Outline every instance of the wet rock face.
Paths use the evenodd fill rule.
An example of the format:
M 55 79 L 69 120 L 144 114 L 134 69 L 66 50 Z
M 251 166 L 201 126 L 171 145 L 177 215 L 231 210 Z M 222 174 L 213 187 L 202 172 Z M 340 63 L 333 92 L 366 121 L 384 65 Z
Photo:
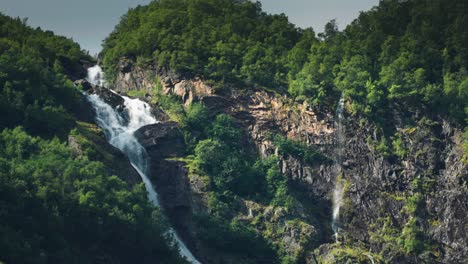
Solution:
M 190 226 L 192 214 L 192 196 L 191 189 L 188 177 L 188 171 L 184 162 L 173 160 L 167 160 L 163 159 L 157 160 L 153 159 L 151 165 L 151 173 L 150 178 L 154 185 L 158 194 L 159 199 L 165 210 L 173 225 L 184 240 L 189 242 L 193 241 Z
M 185 234 L 187 231 L 186 223 L 191 222 L 187 218 L 191 217 L 192 210 L 190 185 L 188 179 L 188 172 L 183 162 L 167 159 L 173 157 L 178 157 L 183 156 L 185 149 L 184 142 L 177 123 L 170 121 L 148 125 L 141 128 L 134 132 L 134 135 L 146 150 L 150 158 L 150 178 L 153 182 L 159 195 L 160 202 L 167 211 L 176 226 L 183 229 Z
M 99 86 L 91 84 L 90 82 L 84 79 L 80 79 L 73 82 L 76 87 L 81 87 L 81 89 L 89 94 L 96 94 L 108 104 L 115 108 L 119 107 L 119 106 L 123 107 L 124 101 L 124 99 L 119 95 L 104 87 Z
M 348 119 L 346 123 L 346 135 L 347 141 L 344 162 L 353 165 L 344 167 L 343 174 L 350 185 L 346 197 L 350 204 L 344 208 L 342 216 L 342 226 L 349 236 L 360 241 L 370 241 L 370 232 L 372 225 L 387 217 L 391 219 L 396 228 L 402 230 L 411 218 L 415 216 L 422 231 L 424 241 L 428 243 L 436 242 L 441 252 L 438 261 L 445 263 L 464 263 L 468 258 L 467 247 L 462 245 L 468 245 L 468 238 L 465 234 L 468 230 L 468 198 L 467 186 L 462 180 L 468 174 L 467 167 L 462 162 L 462 151 L 460 141 L 461 131 L 443 120 L 429 125 L 421 122 L 411 129 L 404 129 L 402 124 L 396 124 L 397 130 L 405 143 L 406 155 L 400 158 L 394 157 L 385 158 L 375 150 L 375 145 L 370 143 L 379 139 L 375 134 L 373 126 L 369 123 L 360 125 L 354 119 Z M 423 199 L 417 212 L 412 217 L 405 208 L 409 203 L 409 199 L 416 193 L 423 193 Z M 397 263 L 397 258 L 402 263 L 411 263 L 410 253 L 407 257 L 399 256 L 390 262 Z M 382 244 L 376 243 L 370 243 L 375 252 L 382 248 Z
M 123 107 L 124 103 L 124 99 L 119 95 L 106 88 L 97 86 L 87 92 L 99 95 L 100 98 L 105 102 L 114 108 L 116 108 L 120 106 Z
M 178 233 L 191 250 L 196 253 L 193 232 L 191 227 L 192 219 L 193 197 L 190 184 L 188 177 L 188 171 L 184 162 L 169 159 L 171 158 L 183 156 L 185 149 L 184 141 L 177 123 L 169 121 L 170 122 L 162 122 L 145 126 L 134 132 L 134 135 L 146 150 L 150 158 L 149 177 L 154 184 L 160 202 Z

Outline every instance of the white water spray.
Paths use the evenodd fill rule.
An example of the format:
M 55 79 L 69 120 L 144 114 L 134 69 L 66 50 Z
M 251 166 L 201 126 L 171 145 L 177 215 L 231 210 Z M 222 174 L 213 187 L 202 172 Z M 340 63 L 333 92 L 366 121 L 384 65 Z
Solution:
M 88 81 L 94 85 L 100 86 L 104 86 L 106 85 L 102 70 L 100 66 L 96 65 L 87 69 L 88 73 L 88 78 L 87 76 Z
M 344 148 L 345 141 L 345 137 L 343 123 L 344 98 L 342 96 L 339 101 L 336 112 L 337 116 L 335 123 L 336 127 L 335 155 L 336 161 L 335 167 L 336 169 L 336 173 L 335 184 L 333 192 L 333 199 L 332 204 L 333 208 L 332 213 L 332 228 L 334 232 L 335 241 L 338 242 L 338 237 L 340 228 L 338 227 L 339 219 L 340 208 L 342 204 L 344 188 L 343 180 L 341 179 L 342 175 L 342 163 Z
M 151 109 L 148 104 L 138 99 L 133 99 L 123 96 L 126 115 L 124 119 L 124 117 L 101 99 L 98 95 L 93 94 L 86 97 L 92 105 L 96 112 L 96 123 L 104 130 L 106 137 L 110 144 L 121 150 L 129 159 L 132 165 L 138 172 L 144 184 L 148 194 L 148 198 L 155 206 L 159 206 L 158 196 L 148 176 L 148 156 L 146 151 L 134 136 L 134 132 L 145 125 L 153 124 L 158 122 L 151 113 Z M 196 264 L 200 263 L 191 253 L 172 228 L 168 232 L 173 235 L 182 255 L 189 261 Z M 100 67 L 97 65 L 88 69 L 88 81 L 96 85 L 104 85 L 103 73 Z

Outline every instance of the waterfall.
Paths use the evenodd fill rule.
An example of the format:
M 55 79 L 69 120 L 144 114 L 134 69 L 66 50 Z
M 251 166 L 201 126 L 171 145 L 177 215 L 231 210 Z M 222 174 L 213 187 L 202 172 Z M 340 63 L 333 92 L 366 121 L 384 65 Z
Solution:
M 149 160 L 146 150 L 138 141 L 134 135 L 134 132 L 145 125 L 153 124 L 158 122 L 151 113 L 151 109 L 148 104 L 138 99 L 131 99 L 123 95 L 125 116 L 116 111 L 109 105 L 102 100 L 98 95 L 87 95 L 87 99 L 92 105 L 96 113 L 96 122 L 103 130 L 109 143 L 122 151 L 128 158 L 133 166 L 139 174 L 144 184 L 148 194 L 148 198 L 153 205 L 159 206 L 158 196 L 148 176 L 148 164 Z M 200 264 L 199 263 L 178 236 L 176 232 L 171 228 L 168 232 L 173 236 L 180 250 L 182 256 L 192 263 Z M 103 73 L 100 67 L 97 65 L 88 69 L 88 81 L 96 85 L 104 85 Z
M 87 76 L 88 81 L 94 85 L 101 86 L 105 86 L 106 84 L 104 79 L 103 72 L 100 66 L 96 65 L 87 69 L 88 73 L 88 78 Z
M 344 188 L 343 180 L 341 179 L 342 175 L 342 166 L 344 150 L 345 140 L 345 136 L 343 124 L 344 99 L 342 95 L 337 106 L 335 124 L 336 128 L 335 137 L 335 142 L 334 153 L 336 161 L 335 167 L 336 175 L 334 186 L 332 204 L 333 208 L 332 213 L 332 221 L 331 225 L 334 232 L 335 241 L 338 242 L 339 229 L 339 216 L 340 208 L 342 204 Z

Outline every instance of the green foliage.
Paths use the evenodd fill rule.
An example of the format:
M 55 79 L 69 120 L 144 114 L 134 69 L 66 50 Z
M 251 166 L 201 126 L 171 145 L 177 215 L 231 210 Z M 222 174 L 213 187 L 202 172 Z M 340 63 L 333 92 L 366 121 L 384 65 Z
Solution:
M 74 125 L 74 120 L 70 114 L 62 107 L 47 106 L 41 107 L 37 104 L 27 106 L 25 114 L 24 127 L 31 133 L 35 135 L 45 136 L 45 137 L 53 135 L 60 136 L 63 140 L 67 135 L 68 133 Z
M 131 90 L 127 92 L 127 95 L 131 97 L 142 98 L 144 98 L 146 94 L 146 91 L 142 90 Z
M 242 132 L 236 125 L 233 118 L 224 114 L 220 114 L 214 118 L 211 124 L 204 129 L 206 138 L 198 141 L 194 150 L 194 157 L 193 162 L 195 166 L 201 174 L 209 176 L 211 184 L 215 191 L 219 193 L 224 193 L 227 191 L 238 195 L 245 196 L 265 201 L 277 206 L 291 207 L 294 202 L 293 198 L 289 194 L 287 181 L 280 171 L 277 158 L 273 156 L 266 159 L 257 159 L 244 148 L 243 141 Z M 203 123 L 208 124 L 204 110 L 195 110 L 196 113 L 202 113 Z M 196 121 L 200 118 L 190 117 Z M 312 154 L 306 154 L 307 158 Z
M 161 212 L 148 202 L 143 184 L 132 186 L 108 172 L 118 170 L 126 165 L 119 164 L 113 168 L 109 165 L 116 163 L 113 156 L 105 149 L 106 143 L 97 130 L 88 124 L 77 122 L 75 116 L 81 111 L 83 97 L 71 82 L 70 77 L 81 78 L 86 74 L 80 60 L 93 61 L 91 57 L 80 50 L 79 45 L 67 38 L 55 36 L 52 32 L 27 27 L 24 20 L 10 18 L 0 14 L 0 110 L 2 114 L 0 121 L 0 184 L 0 236 L 1 258 L 7 263 L 94 263 L 103 261 L 125 263 L 134 261 L 142 263 L 157 260 L 162 263 L 184 263 L 167 232 L 167 223 Z M 76 144 L 70 148 L 63 143 L 70 133 Z M 118 175 L 126 174 L 123 168 Z
M 389 145 L 385 136 L 383 135 L 380 140 L 380 142 L 376 141 L 374 141 L 372 142 L 375 147 L 375 150 L 381 155 L 385 157 L 389 157 L 392 155 L 392 151 L 390 146 Z
M 233 208 L 232 201 L 231 197 L 227 197 L 224 193 L 224 195 L 216 192 L 209 192 L 208 195 L 207 205 L 210 210 L 210 215 L 221 219 L 229 219 L 232 215 L 232 210 Z
M 328 161 L 328 159 L 319 152 L 312 147 L 308 146 L 304 143 L 297 141 L 291 140 L 282 136 L 277 134 L 272 137 L 273 143 L 278 149 L 280 154 L 285 155 L 290 155 L 310 165 L 313 165 L 319 163 Z
M 281 174 L 278 162 L 278 158 L 275 156 L 270 156 L 269 158 L 263 159 L 258 160 L 255 165 L 255 171 L 260 175 L 264 175 L 265 179 L 266 187 L 266 195 L 267 199 L 271 200 L 270 204 L 276 206 L 283 206 L 287 208 L 291 208 L 294 204 L 294 200 L 289 193 L 287 179 Z
M 184 114 L 184 109 L 180 102 L 179 98 L 173 95 L 163 95 L 165 96 L 160 96 L 157 102 L 157 105 L 161 107 L 169 116 L 171 119 L 177 122 L 183 122 Z
M 391 217 L 387 215 L 387 217 L 377 219 L 370 227 L 370 241 L 377 245 L 381 245 L 380 254 L 390 259 L 395 256 L 405 255 L 405 251 L 401 243 L 401 238 L 400 240 L 401 233 L 401 229 L 398 229 L 394 224 Z
M 293 264 L 297 263 L 297 261 L 295 257 L 291 256 L 284 256 L 281 260 L 281 264 Z
M 206 175 L 210 176 L 212 186 L 218 191 L 230 191 L 240 195 L 252 195 L 261 184 L 261 178 L 257 176 L 253 168 L 253 161 L 249 158 L 250 154 L 245 153 L 242 144 L 241 131 L 235 124 L 231 117 L 223 114 L 217 116 L 210 126 L 206 129 L 207 133 L 207 138 L 198 142 L 194 151 L 195 157 L 194 162 L 201 172 Z
M 236 171 L 236 169 L 240 169 L 235 165 L 239 165 L 237 157 L 226 157 L 228 152 L 227 146 L 216 140 L 207 139 L 199 142 L 195 149 L 195 162 L 200 170 L 207 174 L 212 176 L 212 182 L 215 187 L 221 189 L 227 189 L 234 184 L 233 182 L 240 171 Z
M 423 235 L 421 227 L 419 226 L 416 218 L 411 218 L 408 222 L 403 229 L 402 234 L 403 245 L 406 252 L 407 253 L 421 253 L 425 248 L 424 238 Z
M 185 116 L 182 123 L 183 126 L 187 127 L 187 129 L 191 131 L 195 131 L 204 132 L 207 127 L 209 127 L 210 123 L 210 117 L 208 109 L 201 104 L 199 103 L 192 103 L 186 108 L 185 112 Z
M 203 242 L 214 246 L 218 250 L 230 253 L 239 254 L 247 257 L 252 260 L 252 263 L 275 263 L 275 252 L 270 244 L 253 228 L 237 220 L 227 221 L 217 217 L 213 217 L 205 215 L 196 215 L 196 220 L 201 229 L 200 231 L 200 237 L 203 241 Z
M 380 252 L 382 256 L 395 257 L 407 254 L 419 254 L 428 248 L 429 243 L 427 238 L 424 235 L 423 230 L 419 223 L 417 215 L 420 215 L 423 208 L 423 196 L 420 192 L 415 192 L 414 195 L 401 199 L 406 201 L 403 212 L 408 215 L 409 219 L 401 231 L 393 222 L 391 217 L 382 218 L 378 219 L 375 224 L 371 225 L 370 240 L 381 247 Z
M 405 210 L 411 215 L 415 215 L 420 209 L 422 205 L 423 199 L 423 197 L 421 193 L 415 193 L 415 194 L 407 198 L 407 201 L 405 205 Z
M 370 263 L 369 257 L 377 261 L 377 256 L 358 246 L 344 246 L 337 244 L 331 246 L 326 254 L 320 255 L 317 257 L 318 263 L 328 264 L 332 264 L 336 263 L 340 264 L 355 263 Z
M 378 6 L 369 11 L 361 13 L 359 17 L 342 32 L 337 31 L 333 21 L 327 25 L 326 32 L 321 34 L 322 40 L 312 43 L 310 53 L 302 69 L 289 73 L 289 92 L 295 96 L 304 96 L 313 102 L 333 104 L 339 94 L 343 93 L 350 103 L 352 114 L 363 114 L 372 118 L 381 119 L 395 106 L 399 105 L 416 109 L 423 107 L 433 109 L 433 113 L 443 113 L 462 123 L 466 123 L 467 107 L 467 86 L 468 50 L 462 41 L 468 41 L 468 33 L 461 25 L 466 22 L 466 6 L 459 0 L 448 2 L 442 0 L 432 1 L 430 5 L 424 0 L 406 1 L 381 1 Z
M 407 153 L 408 151 L 405 145 L 405 143 L 401 134 L 399 133 L 393 138 L 392 145 L 394 154 L 401 159 L 405 158 L 408 153 Z
M 165 236 L 167 225 L 160 211 L 149 203 L 146 197 L 146 192 L 142 184 L 129 188 L 127 184 L 115 176 L 108 175 L 102 163 L 91 161 L 86 158 L 76 158 L 68 147 L 57 139 L 47 140 L 29 136 L 21 127 L 13 130 L 6 129 L 0 135 L 0 188 L 1 192 L 0 245 L 2 249 L 2 260 L 13 263 L 93 263 L 100 258 L 111 258 L 122 262 L 141 261 L 147 258 L 160 260 L 164 263 L 183 263 L 175 249 L 168 246 L 171 240 Z
M 378 139 L 373 143 L 377 152 L 388 158 L 404 160 L 411 154 L 407 148 L 406 135 L 385 130 L 394 113 L 402 112 L 400 116 L 409 118 L 416 113 L 431 116 L 443 116 L 466 127 L 468 111 L 468 34 L 466 28 L 466 6 L 463 0 L 446 1 L 435 0 L 428 4 L 425 0 L 404 1 L 394 0 L 380 1 L 379 6 L 363 13 L 342 32 L 338 31 L 336 23 L 332 21 L 326 25 L 325 30 L 317 39 L 313 30 L 300 30 L 291 25 L 283 15 L 275 16 L 267 15 L 261 11 L 260 5 L 247 1 L 215 0 L 161 0 L 129 11 L 104 43 L 104 64 L 108 77 L 113 79 L 117 73 L 119 60 L 123 55 L 142 64 L 150 63 L 189 77 L 198 75 L 219 85 L 229 83 L 267 86 L 281 92 L 286 86 L 290 95 L 314 104 L 334 107 L 340 95 L 344 95 L 351 114 L 364 116 L 382 126 Z M 203 107 L 195 105 L 184 110 L 177 98 L 161 96 L 158 102 L 176 120 L 180 121 L 187 131 L 187 139 L 193 147 L 194 161 L 198 172 L 209 178 L 215 194 L 210 197 L 209 205 L 220 218 L 226 218 L 229 199 L 238 195 L 261 200 L 266 197 L 271 204 L 287 206 L 289 194 L 286 181 L 280 173 L 274 161 L 266 160 L 259 161 L 246 149 L 241 132 L 230 117 L 222 116 L 213 119 Z M 376 232 L 374 239 L 383 241 L 385 247 L 382 251 L 394 255 L 419 253 L 425 246 L 420 244 L 421 234 L 416 219 L 422 208 L 423 193 L 430 187 L 431 179 L 421 175 L 421 181 L 414 189 L 415 195 L 408 197 L 404 211 L 411 217 L 402 233 L 388 219 L 384 220 L 382 233 Z M 305 163 L 316 164 L 326 160 L 316 151 L 303 144 L 277 136 L 272 139 L 282 155 L 291 155 Z M 339 255 L 367 259 L 346 249 L 335 253 Z M 9 101 L 21 105 L 20 95 L 9 91 Z M 4 107 L 11 116 L 24 114 L 13 110 L 19 108 Z M 465 163 L 468 155 L 467 139 L 464 139 Z M 10 90 L 14 83 L 5 83 L 5 91 Z M 54 70 L 61 73 L 61 64 L 56 64 Z M 213 238 L 212 243 L 223 243 Z M 0 47 L 9 45 L 2 42 Z
M 221 0 L 194 0 L 184 1 L 162 0 L 129 10 L 105 41 L 103 53 L 104 57 L 103 61 L 108 77 L 113 79 L 116 73 L 118 60 L 123 56 L 135 59 L 155 60 L 159 66 L 167 66 L 174 71 L 191 76 L 198 74 L 205 78 L 220 81 L 256 83 L 274 88 L 285 87 L 288 68 L 300 68 L 304 58 L 299 56 L 306 53 L 314 39 L 313 30 L 307 30 L 307 35 L 290 23 L 285 15 L 268 15 L 262 12 L 260 2 Z M 294 55 L 288 56 L 289 50 L 293 50 Z
M 361 114 L 382 121 L 393 107 L 406 104 L 413 108 L 426 107 L 434 112 L 448 115 L 458 121 L 466 123 L 468 95 L 468 50 L 464 44 L 468 41 L 468 35 L 464 27 L 466 20 L 464 5 L 461 0 L 452 1 L 447 4 L 442 0 L 432 1 L 429 6 L 424 0 L 406 1 L 381 1 L 377 7 L 363 13 L 342 32 L 338 31 L 335 21 L 330 21 L 317 39 L 312 29 L 298 29 L 291 24 L 284 15 L 268 15 L 261 11 L 261 4 L 248 1 L 216 0 L 193 0 L 183 1 L 161 0 L 129 10 L 104 43 L 103 59 L 108 78 L 116 77 L 119 59 L 124 56 L 144 64 L 153 63 L 190 77 L 198 75 L 217 84 L 228 83 L 256 84 L 282 91 L 287 87 L 290 94 L 301 100 L 307 100 L 314 104 L 334 105 L 339 95 L 343 93 L 350 103 L 350 109 L 353 114 Z
M 88 55 L 81 51 L 79 45 L 64 37 L 55 36 L 52 32 L 28 27 L 19 19 L 14 19 L 0 14 L 0 110 L 2 114 L 0 121 L 0 128 L 13 127 L 21 125 L 30 133 L 46 137 L 58 136 L 62 138 L 66 137 L 73 124 L 71 113 L 76 111 L 81 100 L 81 96 L 67 76 L 71 74 L 81 78 L 85 74 L 79 60 L 93 60 Z
M 241 143 L 242 139 L 242 133 L 240 129 L 236 125 L 233 118 L 228 115 L 222 114 L 216 117 L 212 125 L 210 132 L 211 136 L 229 144 L 234 146 Z

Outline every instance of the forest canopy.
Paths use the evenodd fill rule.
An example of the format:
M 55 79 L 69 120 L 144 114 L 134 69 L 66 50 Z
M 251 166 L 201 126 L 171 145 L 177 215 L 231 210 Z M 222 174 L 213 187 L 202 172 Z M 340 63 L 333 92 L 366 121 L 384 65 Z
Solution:
M 0 263 L 81 263 L 95 263 L 99 262 L 126 263 L 134 262 L 141 263 L 156 259 L 161 263 L 184 263 L 167 234 L 168 225 L 160 210 L 151 205 L 147 199 L 145 188 L 142 184 L 131 186 L 122 179 L 109 173 L 112 169 L 87 152 L 77 154 L 66 142 L 69 136 L 87 138 L 78 132 L 77 114 L 83 109 L 80 104 L 84 97 L 73 85 L 72 78 L 82 78 L 87 74 L 81 62 L 94 60 L 73 41 L 64 37 L 56 36 L 51 32 L 27 27 L 25 19 L 13 18 L 0 14 L 0 110 L 2 114 L 0 127 Z M 94 151 L 89 153 L 95 153 L 100 148 L 91 145 Z M 92 133 L 99 135 L 96 128 Z
M 262 11 L 260 2 L 221 0 L 161 0 L 130 10 L 105 41 L 102 56 L 109 78 L 115 78 L 119 60 L 123 55 L 140 63 L 153 63 L 188 76 L 199 75 L 219 83 L 230 82 L 247 86 L 258 85 L 281 92 L 286 92 L 300 100 L 306 100 L 315 105 L 334 105 L 342 94 L 351 102 L 351 112 L 379 119 L 383 118 L 388 109 L 403 106 L 413 109 L 427 108 L 431 112 L 445 115 L 465 124 L 468 111 L 468 72 L 468 30 L 468 9 L 466 1 L 420 0 L 405 1 L 383 0 L 369 11 L 363 13 L 341 32 L 334 21 L 329 22 L 322 33 L 316 36 L 313 29 L 300 29 L 290 23 L 285 15 L 269 15 Z

